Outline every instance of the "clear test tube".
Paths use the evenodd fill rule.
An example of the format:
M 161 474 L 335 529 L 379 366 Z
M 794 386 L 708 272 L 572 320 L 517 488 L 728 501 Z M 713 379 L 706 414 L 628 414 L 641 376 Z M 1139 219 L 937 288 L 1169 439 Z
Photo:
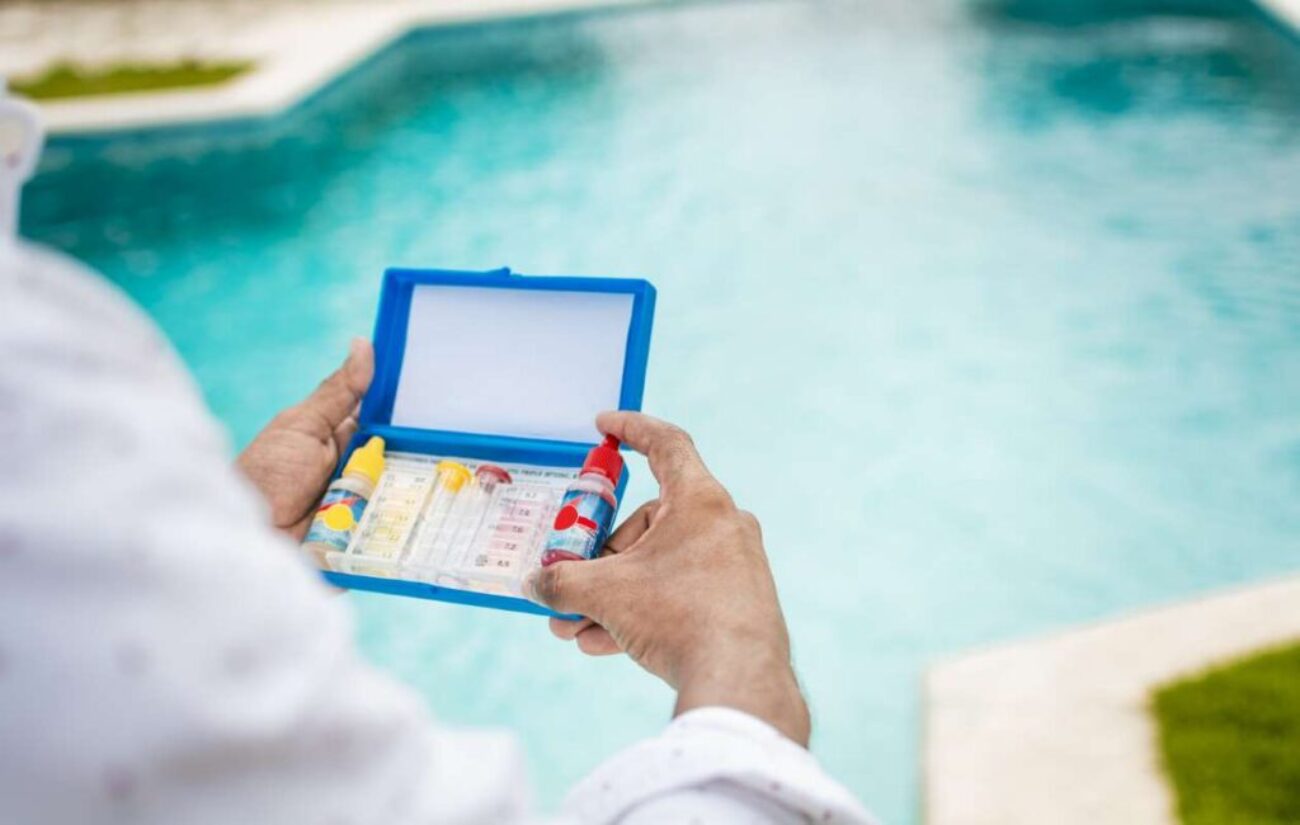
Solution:
M 546 527 L 560 491 L 545 485 L 524 483 L 501 489 L 493 508 L 493 518 L 484 526 L 471 560 L 474 573 L 483 580 L 491 579 L 507 583 L 516 595 L 520 578 L 540 551 L 541 539 L 547 535 Z
M 428 504 L 425 509 L 423 521 L 418 540 L 409 560 L 418 565 L 428 565 L 440 562 L 446 551 L 446 541 L 449 524 L 448 520 L 461 490 L 472 477 L 467 467 L 453 460 L 442 460 L 435 468 L 436 475 Z
M 500 486 L 512 483 L 512 479 L 508 471 L 498 465 L 484 464 L 477 468 L 471 495 L 463 495 L 459 511 L 456 515 L 456 531 L 450 543 L 450 552 L 455 560 L 449 559 L 448 568 L 464 568 L 472 558 L 480 534 L 491 513 L 496 491 Z

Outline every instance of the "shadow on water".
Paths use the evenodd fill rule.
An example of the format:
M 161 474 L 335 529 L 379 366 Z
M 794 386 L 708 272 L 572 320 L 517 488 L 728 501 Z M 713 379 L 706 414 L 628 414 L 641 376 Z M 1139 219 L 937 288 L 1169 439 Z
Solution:
M 1245 0 L 1094 0 L 1062 3 L 1043 0 L 982 0 L 974 6 L 976 19 L 991 40 L 980 61 L 979 71 L 988 78 L 989 110 L 1019 128 L 1032 131 L 1063 118 L 1079 117 L 1101 121 L 1130 114 L 1227 113 L 1266 112 L 1294 124 L 1300 121 L 1300 53 L 1295 42 L 1266 22 Z M 1038 48 L 1009 54 L 998 46 L 1003 37 L 1028 32 L 1040 35 Z
M 1293 268 L 1278 265 L 1300 253 L 1300 214 L 1293 196 L 1300 152 L 1300 42 L 1267 20 L 1253 5 L 1240 2 L 1137 0 L 1053 3 L 1042 0 L 979 0 L 975 17 L 981 32 L 980 47 L 971 53 L 970 66 L 980 79 L 974 106 L 998 163 L 1001 192 L 1037 215 L 1047 215 L 1071 237 L 1090 237 L 1095 248 L 1109 248 L 1134 274 L 1149 266 L 1221 322 L 1220 333 L 1252 339 L 1293 334 L 1300 295 Z M 1165 263 L 1156 250 L 1173 250 Z
M 23 234 L 89 259 L 123 245 L 148 246 L 202 236 L 284 231 L 285 225 L 295 225 L 337 176 L 366 162 L 414 112 L 433 104 L 444 109 L 438 123 L 449 130 L 465 114 L 455 101 L 484 88 L 509 88 L 519 98 L 562 77 L 566 88 L 581 93 L 598 85 L 607 59 L 579 27 L 549 25 L 547 38 L 532 36 L 547 21 L 475 24 L 412 32 L 285 114 L 266 118 L 54 139 L 47 148 L 40 173 L 25 190 Z
M 1069 28 L 1108 23 L 1126 19 L 1147 18 L 1154 16 L 1195 16 L 1199 17 L 1238 18 L 1251 14 L 1250 0 L 978 0 L 974 5 L 977 14 L 989 21 L 1013 21 L 1062 28 Z

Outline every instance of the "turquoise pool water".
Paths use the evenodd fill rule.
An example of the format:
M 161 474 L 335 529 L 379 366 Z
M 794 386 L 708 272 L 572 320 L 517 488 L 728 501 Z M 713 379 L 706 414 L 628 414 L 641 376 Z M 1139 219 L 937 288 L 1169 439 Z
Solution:
M 815 749 L 827 765 L 891 823 L 918 818 L 919 675 L 934 657 L 1300 567 L 1300 70 L 1295 47 L 1250 15 L 1164 3 L 1155 17 L 1142 5 L 880 1 L 703 5 L 449 30 L 412 37 L 285 118 L 270 122 L 55 143 L 29 195 L 25 231 L 89 261 L 132 294 L 170 333 L 238 444 L 335 365 L 349 335 L 369 333 L 381 269 L 393 264 L 650 277 L 661 290 L 646 406 L 692 430 L 714 470 L 762 520 L 816 721 Z M 352 596 L 367 654 L 426 695 L 445 719 L 521 730 L 547 802 L 605 754 L 657 729 L 670 711 L 670 693 L 623 660 L 583 660 L 531 618 L 382 597 Z M 628 504 L 653 494 L 639 463 Z

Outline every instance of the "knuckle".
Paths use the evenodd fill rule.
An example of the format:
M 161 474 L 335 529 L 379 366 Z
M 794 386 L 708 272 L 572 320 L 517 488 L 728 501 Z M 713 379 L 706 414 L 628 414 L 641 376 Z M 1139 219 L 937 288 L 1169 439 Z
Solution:
M 694 442 L 692 437 L 686 430 L 675 424 L 664 422 L 664 435 L 665 441 L 681 447 L 689 448 L 694 446 Z
M 651 449 L 658 453 L 662 458 L 680 458 L 691 454 L 694 450 L 694 443 L 690 435 L 684 430 L 676 425 L 663 422 L 654 432 L 653 439 L 650 443 Z
M 741 526 L 750 534 L 761 537 L 762 529 L 760 521 L 752 512 L 745 510 L 740 510 L 737 515 Z
M 752 537 L 752 533 L 746 524 L 740 518 L 731 518 L 726 521 L 724 529 L 727 540 L 738 547 L 747 545 L 749 541 Z
M 563 571 L 566 565 L 562 563 L 556 563 L 542 569 L 536 581 L 537 594 L 541 599 L 549 604 L 560 600 L 566 591 L 567 577 Z
M 703 510 L 716 517 L 729 516 L 735 509 L 735 505 L 729 493 L 719 484 L 711 482 L 702 485 L 695 495 L 696 502 Z
M 674 459 L 679 460 L 688 459 L 694 450 L 694 444 L 685 430 L 681 430 L 671 424 L 659 438 L 655 440 L 654 450 L 662 460 Z

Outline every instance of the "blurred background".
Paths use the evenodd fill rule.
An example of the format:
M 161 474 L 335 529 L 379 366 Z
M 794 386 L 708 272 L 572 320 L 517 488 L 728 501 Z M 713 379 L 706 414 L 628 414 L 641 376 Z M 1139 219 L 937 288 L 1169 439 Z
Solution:
M 0 2 L 0 73 L 44 104 L 54 131 L 24 202 L 23 234 L 80 258 L 129 293 L 169 334 L 237 448 L 338 364 L 350 335 L 369 335 L 384 267 L 511 268 L 524 273 L 647 277 L 660 290 L 645 409 L 688 428 L 716 473 L 761 520 L 815 719 L 814 753 L 888 823 L 921 822 L 922 673 L 938 657 L 1300 570 L 1300 44 L 1278 11 L 1243 0 L 781 0 L 644 4 L 410 26 L 274 108 L 238 108 L 303 56 L 308 33 L 359 14 L 348 2 L 48 2 Z M 425 695 L 443 720 L 520 730 L 545 804 L 612 751 L 658 729 L 672 709 L 670 691 L 623 659 L 584 660 L 531 617 L 351 593 L 365 654 Z M 655 494 L 649 472 L 637 462 L 623 512 Z M 205 99 L 225 115 L 200 118 Z

